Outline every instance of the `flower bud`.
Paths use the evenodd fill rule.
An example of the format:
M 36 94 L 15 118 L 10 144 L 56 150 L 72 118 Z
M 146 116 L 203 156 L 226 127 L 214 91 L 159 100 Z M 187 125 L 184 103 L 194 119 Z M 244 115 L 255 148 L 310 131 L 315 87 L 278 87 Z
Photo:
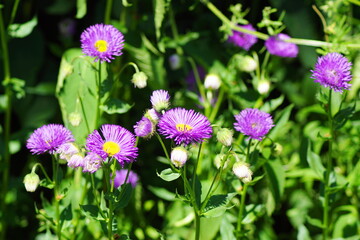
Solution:
M 142 119 L 135 124 L 134 127 L 134 131 L 136 136 L 146 138 L 150 138 L 153 134 L 155 131 L 155 126 L 153 122 L 151 121 L 146 117 L 142 117 Z
M 179 168 L 183 167 L 186 162 L 188 158 L 188 154 L 187 150 L 183 147 L 182 146 L 178 146 L 173 149 L 171 153 L 171 161 L 173 164 L 175 166 Z
M 158 112 L 160 112 L 169 108 L 170 104 L 170 96 L 167 90 L 154 90 L 150 98 L 151 103 L 154 109 Z
M 204 85 L 205 89 L 209 89 L 214 90 L 220 89 L 219 88 L 221 84 L 221 81 L 218 75 L 214 74 L 209 74 L 207 75 L 206 76 L 204 81 Z
M 215 165 L 218 169 L 222 166 L 225 169 L 228 165 L 229 159 L 229 155 L 228 158 L 226 154 L 217 154 L 214 159 L 214 163 Z
M 73 112 L 69 114 L 68 119 L 71 125 L 75 127 L 79 126 L 82 120 L 82 118 L 80 114 L 81 113 L 75 112 Z
M 172 70 L 176 70 L 180 68 L 181 66 L 181 60 L 179 56 L 180 55 L 174 54 L 170 56 L 169 59 L 169 63 L 170 67 Z
M 241 162 L 235 162 L 233 166 L 233 171 L 236 176 L 244 183 L 249 183 L 252 179 L 252 174 L 253 174 L 248 165 L 248 164 Z
M 83 167 L 84 167 L 84 156 L 82 154 L 78 153 L 73 155 L 69 158 L 67 165 L 72 168 Z
M 258 84 L 257 89 L 260 94 L 267 94 L 269 92 L 270 86 L 270 82 L 267 80 L 260 80 Z
M 133 74 L 133 77 L 131 81 L 134 85 L 136 87 L 141 89 L 146 87 L 147 85 L 147 80 L 148 78 L 144 72 L 140 71 L 141 72 L 137 72 Z
M 237 59 L 237 65 L 240 71 L 248 72 L 252 72 L 256 70 L 257 66 L 257 62 L 250 56 L 246 55 L 247 56 L 239 56 Z
M 153 109 L 149 109 L 145 112 L 144 117 L 148 118 L 155 126 L 157 124 L 161 116 L 156 110 L 152 108 Z
M 69 161 L 70 158 L 75 154 L 79 153 L 80 151 L 76 144 L 73 142 L 68 142 L 59 146 L 57 150 L 56 151 L 59 155 L 59 159 L 62 160 Z
M 216 136 L 218 141 L 225 146 L 231 146 L 231 145 L 233 141 L 233 134 L 234 134 L 233 130 L 226 128 L 222 128 L 217 132 L 217 136 Z
M 32 173 L 27 174 L 24 178 L 23 182 L 25 186 L 26 190 L 26 191 L 30 192 L 34 192 L 37 188 L 40 182 L 40 178 L 39 177 L 35 172 L 30 172 Z

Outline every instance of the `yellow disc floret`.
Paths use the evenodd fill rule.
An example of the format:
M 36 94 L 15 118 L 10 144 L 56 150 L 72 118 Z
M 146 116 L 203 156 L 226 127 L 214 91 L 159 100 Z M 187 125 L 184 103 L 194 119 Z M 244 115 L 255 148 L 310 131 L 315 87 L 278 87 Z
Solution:
M 94 45 L 97 50 L 97 51 L 102 52 L 108 51 L 107 50 L 107 42 L 104 40 L 97 40 Z
M 108 141 L 103 144 L 103 151 L 105 151 L 109 156 L 113 156 L 118 153 L 119 153 L 121 149 L 119 145 L 117 143 L 110 141 Z
M 176 124 L 176 129 L 180 132 L 185 132 L 189 131 L 193 129 L 192 127 L 186 124 Z

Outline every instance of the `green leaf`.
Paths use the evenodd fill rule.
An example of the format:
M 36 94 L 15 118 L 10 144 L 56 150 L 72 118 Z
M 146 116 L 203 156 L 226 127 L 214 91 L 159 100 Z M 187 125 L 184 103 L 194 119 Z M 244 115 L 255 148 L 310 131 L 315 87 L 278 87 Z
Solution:
M 227 194 L 223 194 L 215 195 L 211 196 L 206 206 L 202 215 L 205 217 L 218 217 L 222 215 L 228 208 L 227 206 L 230 201 L 237 193 L 229 193 Z
M 54 183 L 46 178 L 45 178 L 41 180 L 39 184 L 41 186 L 49 189 L 53 189 L 54 187 Z
M 80 203 L 80 209 L 84 215 L 85 215 L 95 220 L 105 220 L 101 217 L 100 210 L 97 205 L 81 205 Z
M 273 111 L 282 104 L 285 98 L 284 95 L 281 95 L 281 96 L 275 99 L 273 99 L 269 101 L 268 101 L 262 106 L 260 110 L 267 112 L 271 112 Z
M 339 216 L 334 224 L 333 236 L 331 237 L 338 239 L 347 239 L 350 237 L 355 237 L 355 236 L 359 237 L 358 232 L 360 225 L 357 214 L 352 213 L 348 213 L 350 214 L 344 214 Z M 355 238 L 353 239 L 357 239 L 359 238 Z
M 155 28 L 156 37 L 158 41 L 159 42 L 161 35 L 161 30 L 162 22 L 163 22 L 166 11 L 166 7 L 165 0 L 155 0 L 154 18 Z M 165 50 L 163 46 L 162 45 L 158 45 L 159 48 L 161 52 L 164 52 Z
M 339 129 L 344 126 L 348 119 L 352 117 L 355 112 L 355 109 L 356 105 L 355 103 L 353 107 L 348 107 L 344 109 L 341 110 L 335 114 L 334 119 L 334 123 L 335 129 Z
M 133 188 L 130 183 L 126 183 L 121 186 L 121 188 L 117 189 L 115 189 L 116 198 L 115 205 L 114 204 L 115 209 L 121 208 L 125 208 L 128 204 L 130 201 L 132 195 L 133 189 Z
M 67 207 L 63 209 L 60 215 L 60 218 L 62 222 L 67 221 L 71 221 L 73 217 L 72 212 L 72 207 L 71 202 Z
M 300 225 L 298 229 L 297 240 L 311 240 L 310 234 L 308 230 L 304 225 Z
M 220 231 L 221 239 L 224 240 L 236 240 L 236 238 L 234 234 L 235 230 L 235 229 L 234 225 L 230 222 L 228 215 L 229 214 L 225 214 L 222 220 L 220 227 Z
M 250 204 L 246 206 L 246 214 L 242 221 L 243 224 L 249 224 L 253 222 L 257 219 L 264 214 L 265 210 L 264 212 L 265 206 L 261 204 L 258 205 Z
M 34 28 L 37 24 L 37 18 L 35 15 L 30 21 L 20 24 L 13 24 L 9 25 L 8 30 L 9 37 L 10 36 L 14 38 L 23 38 L 29 35 L 30 35 Z
M 307 161 L 311 169 L 314 170 L 318 177 L 322 180 L 324 179 L 324 176 L 325 168 L 322 163 L 321 160 L 321 158 L 315 153 L 311 151 L 311 145 L 309 141 L 307 151 Z
M 172 172 L 174 171 L 170 168 L 166 168 L 168 169 L 164 169 L 160 174 L 157 173 L 158 176 L 164 180 L 170 182 L 168 181 L 173 181 L 177 179 L 181 176 L 180 173 Z
M 87 10 L 87 5 L 86 0 L 77 0 L 77 9 L 76 18 L 79 19 L 83 18 L 86 14 Z
M 350 186 L 356 187 L 360 186 L 360 161 L 357 161 L 356 165 L 355 166 L 348 176 L 347 180 L 348 180 Z
M 84 56 L 81 49 L 69 49 L 64 54 L 61 61 L 56 89 L 56 94 L 59 101 L 60 107 L 65 125 L 73 134 L 78 143 L 80 144 L 84 143 L 87 136 L 95 127 L 97 102 L 99 75 L 99 62 L 94 63 L 93 59 Z M 108 81 L 108 76 L 105 63 L 101 65 L 101 86 L 101 103 L 103 103 L 107 96 L 105 88 Z
M 295 105 L 291 104 L 282 111 L 281 112 L 279 116 L 275 119 L 275 125 L 274 127 L 270 132 L 268 136 L 270 138 L 274 140 L 279 137 L 284 135 L 284 131 L 285 125 L 287 125 L 289 121 L 289 118 L 291 114 L 292 109 L 294 106 Z
M 148 186 L 148 189 L 154 194 L 158 197 L 165 200 L 170 201 L 174 201 L 176 197 L 176 195 L 174 193 L 170 192 L 167 190 L 166 189 L 152 186 Z
M 133 105 L 130 105 L 118 99 L 108 99 L 105 104 L 100 106 L 101 109 L 108 114 L 122 114 L 127 112 L 131 109 Z
M 311 225 L 317 227 L 321 229 L 323 229 L 323 226 L 321 220 L 313 218 L 309 217 L 311 216 L 306 216 L 307 222 Z M 327 225 L 326 227 L 328 227 Z
M 282 196 L 284 191 L 285 183 L 285 173 L 284 168 L 281 163 L 279 159 L 274 159 L 276 160 L 270 160 L 264 164 L 265 169 L 267 178 L 270 183 L 270 189 L 272 194 L 273 194 L 275 202 L 280 202 Z

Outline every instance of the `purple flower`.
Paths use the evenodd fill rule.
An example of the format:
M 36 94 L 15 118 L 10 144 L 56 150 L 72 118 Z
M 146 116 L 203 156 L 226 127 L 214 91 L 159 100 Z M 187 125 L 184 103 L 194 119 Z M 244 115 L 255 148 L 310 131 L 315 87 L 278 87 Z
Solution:
M 59 159 L 65 160 L 68 161 L 74 154 L 78 154 L 80 152 L 79 148 L 74 144 L 76 143 L 71 142 L 67 142 L 61 145 L 57 148 L 56 153 L 59 154 Z
M 286 34 L 280 33 L 278 34 L 270 37 L 265 41 L 265 45 L 270 54 L 275 55 L 282 57 L 295 58 L 298 54 L 298 47 L 297 45 L 293 43 L 288 42 L 284 41 L 291 38 Z
M 73 155 L 68 159 L 67 164 L 68 166 L 72 168 L 83 167 L 84 167 L 84 162 L 85 162 L 84 158 L 82 154 L 80 154 L 78 153 Z
M 47 152 L 54 155 L 59 147 L 59 146 L 65 143 L 72 142 L 74 141 L 71 131 L 66 128 L 60 124 L 49 124 L 41 127 L 35 130 L 31 135 L 27 141 L 26 147 L 29 149 L 32 154 L 41 154 Z
M 337 92 L 341 92 L 345 89 L 346 90 L 350 89 L 351 84 L 347 83 L 352 80 L 352 76 L 350 71 L 352 64 L 347 58 L 338 53 L 329 53 L 326 55 L 318 58 L 317 62 L 315 66 L 315 69 L 310 71 L 313 73 L 311 78 L 316 79 L 313 81 L 319 83 L 325 87 L 332 89 Z
M 85 29 L 81 36 L 81 47 L 84 54 L 91 57 L 95 57 L 95 62 L 99 60 L 102 62 L 106 61 L 109 62 L 115 57 L 113 56 L 118 56 L 122 55 L 122 51 L 124 44 L 123 45 L 124 39 L 123 34 L 117 29 L 111 25 L 100 24 L 96 24 Z
M 148 138 L 146 137 L 151 137 L 152 135 L 155 131 L 155 125 L 146 117 L 142 117 L 142 119 L 135 124 L 134 127 L 134 131 L 136 136 L 141 137 Z
M 260 141 L 269 131 L 274 125 L 273 122 L 271 115 L 265 112 L 263 112 L 257 109 L 247 108 L 240 112 L 240 114 L 236 115 L 235 116 L 236 121 L 234 124 L 234 128 L 245 135 L 249 136 L 249 139 L 256 139 Z
M 233 34 L 232 35 L 228 37 L 228 41 L 248 51 L 257 41 L 258 40 L 256 36 L 250 34 L 237 31 L 233 30 L 232 32 Z M 256 29 L 250 24 L 246 24 L 248 25 L 240 25 L 238 26 L 248 30 L 256 31 Z
M 170 96 L 167 90 L 154 90 L 150 98 L 150 100 L 154 109 L 159 112 L 163 111 L 161 110 L 166 110 L 170 105 Z
M 95 130 L 88 136 L 86 144 L 86 148 L 90 151 L 99 155 L 102 159 L 106 159 L 108 157 L 117 159 L 119 163 L 123 166 L 125 163 L 129 163 L 134 161 L 138 154 L 138 149 L 135 145 L 135 137 L 131 132 L 126 129 L 122 127 L 117 125 L 106 124 L 102 126 L 100 130 L 102 134 L 97 130 Z
M 116 172 L 114 180 L 114 187 L 117 188 L 124 184 L 125 182 L 126 177 L 128 170 L 122 169 L 117 171 Z M 127 181 L 127 183 L 130 183 L 133 188 L 135 188 L 137 184 L 139 179 L 138 175 L 134 172 L 130 170 L 129 175 Z
M 90 152 L 84 157 L 82 166 L 83 168 L 83 172 L 88 172 L 93 173 L 97 171 L 101 166 L 101 164 L 103 161 L 103 160 L 98 154 L 91 152 Z
M 192 110 L 187 110 L 183 108 L 174 108 L 164 113 L 158 124 L 159 128 L 159 132 L 167 138 L 173 139 L 178 146 L 183 143 L 187 146 L 189 143 L 202 142 L 206 138 L 211 138 L 212 129 L 211 125 L 208 119 L 203 115 Z

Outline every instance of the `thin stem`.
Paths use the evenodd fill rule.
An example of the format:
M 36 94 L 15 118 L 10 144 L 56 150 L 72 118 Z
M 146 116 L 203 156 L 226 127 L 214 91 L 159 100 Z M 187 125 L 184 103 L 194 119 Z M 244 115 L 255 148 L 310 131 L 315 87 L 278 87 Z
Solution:
M 10 84 L 11 82 L 10 67 L 8 49 L 6 32 L 4 22 L 2 9 L 0 9 L 0 35 L 2 52 L 4 75 L 4 79 L 2 83 L 5 87 L 6 104 L 4 124 L 4 156 L 2 166 L 3 174 L 2 183 L 2 187 L 1 196 L 3 196 L 1 202 L 1 206 L 0 210 L 2 214 L 1 219 L 1 223 L 2 231 L 0 231 L 0 239 L 5 239 L 7 222 L 4 214 L 6 207 L 5 197 L 7 193 L 8 188 L 10 165 L 10 151 L 9 147 L 10 139 L 11 117 L 12 101 L 11 103 L 12 96 L 12 92 Z
M 198 89 L 199 89 L 200 95 L 204 102 L 205 113 L 208 111 L 210 104 L 207 99 L 206 96 L 204 87 L 199 76 L 199 74 L 195 63 L 193 59 L 189 57 L 187 59 L 189 62 L 191 66 L 194 73 L 194 75 Z M 208 116 L 206 114 L 204 115 Z
M 177 42 L 179 37 L 179 36 L 175 20 L 174 12 L 170 6 L 169 8 L 169 20 L 171 29 L 175 42 Z M 180 46 L 176 46 L 176 51 L 181 57 L 184 54 L 182 48 Z
M 11 13 L 10 22 L 9 20 L 9 25 L 11 25 L 14 21 L 18 7 L 20 0 L 15 0 L 15 2 L 13 6 L 13 8 Z
M 199 147 L 197 158 L 194 168 L 192 179 L 193 179 L 193 189 L 195 189 L 195 181 L 196 183 L 195 179 L 196 180 L 197 169 L 199 162 L 200 157 L 201 159 L 201 152 L 203 144 L 202 142 Z
M 173 171 L 178 173 L 180 172 L 177 168 L 176 169 L 172 163 L 167 150 L 164 144 L 164 143 L 158 133 L 155 133 L 155 134 L 157 137 L 164 151 L 165 155 L 168 160 L 171 167 Z
M 312 5 L 313 10 L 314 10 L 319 17 L 321 21 L 323 26 L 323 30 L 325 35 L 325 39 L 327 43 L 328 41 L 328 33 L 327 35 L 326 30 L 327 26 L 326 21 L 324 17 L 317 7 L 315 6 L 317 5 Z
M 30 172 L 35 173 L 37 166 L 39 166 L 43 173 L 46 179 L 50 182 L 52 182 L 51 178 L 50 178 L 44 168 L 41 163 L 37 163 L 32 167 L 32 171 Z
M 195 240 L 199 240 L 200 238 L 200 226 L 201 222 L 200 217 L 196 211 L 195 210 L 194 208 L 195 214 Z
M 101 67 L 102 65 L 100 60 L 98 63 L 98 84 L 97 103 L 96 116 L 94 129 L 97 129 L 99 125 L 100 118 L 101 112 L 100 114 L 101 97 Z
M 241 234 L 242 226 L 242 222 L 245 208 L 245 204 L 246 196 L 248 185 L 246 184 L 245 183 L 242 191 L 241 194 L 240 206 L 238 218 L 237 227 L 237 235 L 240 236 Z
M 328 239 L 329 232 L 330 218 L 330 206 L 329 201 L 330 195 L 329 190 L 330 186 L 330 175 L 332 167 L 332 154 L 334 135 L 333 119 L 332 114 L 331 107 L 332 109 L 332 91 L 333 90 L 329 89 L 329 94 L 328 115 L 328 119 L 330 126 L 330 133 L 331 135 L 329 141 L 329 148 L 328 155 L 329 157 L 326 165 L 326 169 L 324 183 L 324 199 L 323 220 L 323 239 L 326 240 Z
M 107 0 L 106 4 L 105 13 L 104 22 L 105 24 L 109 24 L 110 23 L 110 19 L 111 11 L 113 3 L 113 0 Z
M 112 200 L 108 200 L 108 238 L 109 240 L 113 239 L 112 225 L 113 219 L 113 205 Z M 110 166 L 112 164 L 108 163 L 104 166 L 105 171 L 104 174 L 105 174 L 105 178 L 107 191 L 111 194 L 113 193 L 113 191 L 114 181 L 111 181 L 110 178 L 111 173 L 109 172 L 111 171 Z M 113 175 L 112 177 L 114 177 Z
M 210 115 L 209 120 L 211 122 L 213 122 L 217 114 L 222 102 L 224 95 L 225 91 L 223 87 L 221 87 L 219 91 L 219 94 L 217 100 L 213 109 Z
M 54 191 L 55 210 L 56 212 L 56 233 L 58 237 L 59 240 L 61 240 L 61 232 L 60 213 L 60 201 L 61 199 L 59 187 L 60 187 L 59 182 L 59 174 L 58 176 L 59 168 L 59 163 L 58 159 L 55 158 L 55 156 L 52 156 L 53 172 Z

